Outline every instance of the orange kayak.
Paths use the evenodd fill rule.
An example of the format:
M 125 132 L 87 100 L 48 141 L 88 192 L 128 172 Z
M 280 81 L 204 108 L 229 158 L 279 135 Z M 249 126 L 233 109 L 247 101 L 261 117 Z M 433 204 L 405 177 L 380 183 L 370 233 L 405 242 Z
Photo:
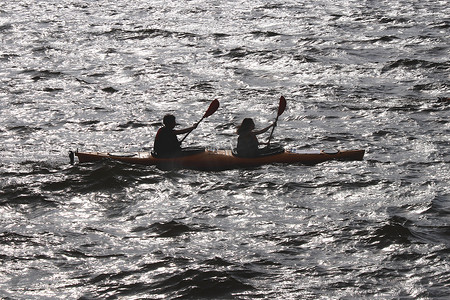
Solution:
M 161 169 L 189 169 L 209 171 L 217 171 L 231 169 L 256 167 L 268 164 L 301 164 L 312 165 L 331 160 L 355 161 L 363 159 L 366 150 L 347 150 L 335 151 L 313 150 L 283 150 L 275 154 L 261 156 L 249 158 L 235 156 L 231 150 L 202 150 L 195 151 L 191 154 L 178 157 L 168 158 L 159 158 L 155 157 L 149 152 L 126 152 L 116 153 L 94 152 L 71 152 L 71 161 L 74 162 L 74 156 L 77 156 L 80 163 L 93 162 L 103 160 L 114 160 L 132 164 L 153 165 Z

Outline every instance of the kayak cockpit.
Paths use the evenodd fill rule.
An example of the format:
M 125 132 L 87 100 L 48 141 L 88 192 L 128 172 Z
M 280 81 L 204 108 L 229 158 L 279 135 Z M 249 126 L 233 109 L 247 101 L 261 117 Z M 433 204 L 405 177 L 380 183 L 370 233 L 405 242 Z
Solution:
M 252 156 L 242 155 L 238 153 L 237 148 L 233 148 L 232 151 L 232 155 L 239 158 L 257 158 L 270 156 L 282 153 L 286 152 L 285 151 L 285 150 L 282 146 L 278 145 L 274 145 L 272 146 L 258 149 L 256 156 Z
M 180 158 L 193 155 L 200 154 L 205 152 L 205 148 L 197 147 L 185 147 L 187 148 L 182 148 L 181 151 L 178 151 L 169 155 L 158 155 L 156 152 L 152 151 L 151 154 L 152 157 L 160 159 L 169 159 Z

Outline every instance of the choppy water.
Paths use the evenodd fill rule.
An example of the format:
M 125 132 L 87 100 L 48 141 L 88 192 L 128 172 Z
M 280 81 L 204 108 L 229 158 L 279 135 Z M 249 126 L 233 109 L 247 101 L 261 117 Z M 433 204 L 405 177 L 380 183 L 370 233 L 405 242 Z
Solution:
M 445 299 L 450 293 L 449 48 L 450 8 L 447 1 L 286 1 L 86 1 L 61 0 L 55 1 L 0 1 L 0 141 L 0 299 L 159 299 L 187 298 L 356 299 Z M 288 108 L 280 118 L 274 135 L 277 141 L 292 149 L 367 149 L 363 162 L 330 162 L 314 166 L 272 165 L 254 169 L 219 172 L 169 171 L 117 163 L 68 164 L 67 150 L 129 151 L 149 149 L 163 114 L 173 111 L 182 125 L 196 123 L 213 99 L 219 99 L 222 107 L 187 138 L 186 145 L 205 145 L 222 148 L 229 147 L 235 138 L 235 126 L 245 117 L 254 117 L 259 128 L 273 122 L 280 94 L 288 99 Z

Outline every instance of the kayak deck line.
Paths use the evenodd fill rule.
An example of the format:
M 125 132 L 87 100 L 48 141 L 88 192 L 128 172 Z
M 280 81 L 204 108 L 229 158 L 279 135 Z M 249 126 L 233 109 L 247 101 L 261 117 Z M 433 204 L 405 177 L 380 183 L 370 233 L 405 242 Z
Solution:
M 206 150 L 185 156 L 168 158 L 157 158 L 153 156 L 151 152 L 71 152 L 72 156 L 77 156 L 80 163 L 94 162 L 104 160 L 113 160 L 131 164 L 152 165 L 162 169 L 188 169 L 210 171 L 217 171 L 231 169 L 256 167 L 268 164 L 274 164 L 278 163 L 285 164 L 295 164 L 312 165 L 332 160 L 347 161 L 362 161 L 366 150 L 335 150 L 331 151 L 325 150 L 286 150 L 276 154 L 250 158 L 246 157 L 238 157 L 234 155 L 231 149 L 222 149 L 220 150 Z

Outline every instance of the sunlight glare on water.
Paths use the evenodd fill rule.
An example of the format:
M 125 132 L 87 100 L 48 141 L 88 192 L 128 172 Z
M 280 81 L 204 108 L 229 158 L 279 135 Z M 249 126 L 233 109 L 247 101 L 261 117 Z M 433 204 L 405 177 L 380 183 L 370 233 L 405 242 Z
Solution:
M 396 298 L 444 299 L 448 296 L 449 252 L 449 83 L 449 7 L 445 1 L 283 1 L 114 1 L 45 1 L 0 1 L 0 114 L 0 227 L 1 259 L 0 298 L 11 299 L 49 298 L 55 299 L 136 298 L 246 299 L 261 298 L 275 299 Z M 272 141 L 296 152 L 341 149 L 366 149 L 364 161 L 327 162 L 311 166 L 275 164 L 255 168 L 210 172 L 187 170 L 165 170 L 110 161 L 69 165 L 68 150 L 115 152 L 150 151 L 164 114 L 175 114 L 180 129 L 197 123 L 213 99 L 218 99 L 221 107 L 194 130 L 182 145 L 224 149 L 236 146 L 236 129 L 245 117 L 253 118 L 259 130 L 275 120 L 280 95 L 286 96 L 287 108 L 279 118 Z

